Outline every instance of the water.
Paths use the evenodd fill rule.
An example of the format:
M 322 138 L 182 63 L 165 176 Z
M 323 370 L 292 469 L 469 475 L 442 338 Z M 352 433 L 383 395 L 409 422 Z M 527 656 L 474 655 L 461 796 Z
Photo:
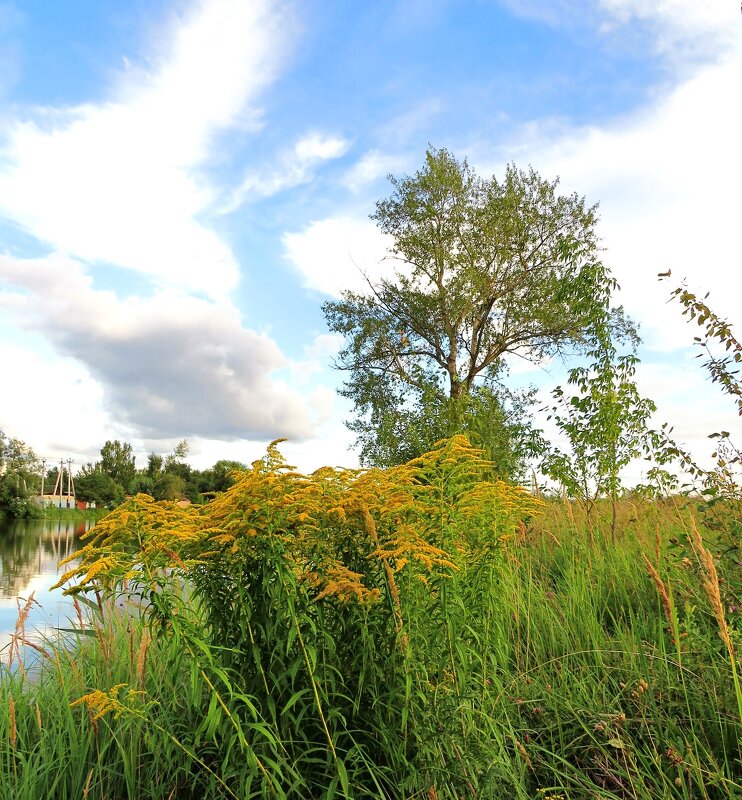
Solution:
M 53 635 L 57 627 L 69 627 L 68 620 L 76 617 L 71 599 L 64 596 L 61 589 L 50 589 L 68 567 L 59 568 L 59 562 L 71 555 L 83 545 L 79 537 L 95 523 L 91 520 L 0 520 L 0 663 L 5 659 L 18 616 L 18 597 L 21 604 L 33 594 L 35 602 L 25 625 L 28 637 L 37 640 L 47 635 Z

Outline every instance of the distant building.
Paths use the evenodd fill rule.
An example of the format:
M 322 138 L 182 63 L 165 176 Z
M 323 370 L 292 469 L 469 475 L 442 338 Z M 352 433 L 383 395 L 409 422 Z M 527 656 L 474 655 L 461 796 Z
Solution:
M 47 507 L 53 507 L 63 509 L 73 509 L 78 507 L 76 499 L 73 495 L 45 494 L 34 497 L 34 501 L 40 505 Z

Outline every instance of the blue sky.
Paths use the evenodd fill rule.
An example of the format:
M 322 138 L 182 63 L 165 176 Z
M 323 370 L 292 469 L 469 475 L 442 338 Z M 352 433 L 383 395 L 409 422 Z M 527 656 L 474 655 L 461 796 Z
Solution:
M 328 365 L 339 344 L 326 330 L 320 304 L 359 284 L 359 268 L 383 275 L 386 243 L 368 218 L 376 200 L 389 192 L 386 175 L 415 172 L 428 144 L 447 148 L 489 176 L 513 160 L 600 204 L 604 256 L 623 288 L 621 298 L 644 335 L 639 383 L 687 445 L 706 451 L 705 434 L 737 425 L 732 409 L 699 372 L 688 345 L 694 333 L 665 302 L 670 287 L 658 285 L 654 275 L 670 267 L 734 322 L 742 280 L 739 76 L 742 72 L 742 16 L 732 0 L 543 0 L 381 0 L 375 3 L 247 0 L 79 0 L 72 4 L 19 0 L 0 3 L 0 356 L 6 383 L 0 399 L 0 426 L 49 458 L 92 459 L 107 438 L 131 440 L 139 454 L 168 450 L 184 436 L 191 442 L 193 463 L 205 467 L 222 456 L 251 461 L 273 437 L 288 436 L 287 455 L 302 468 L 356 461 L 342 422 L 350 410 L 335 393 L 340 377 Z M 546 394 L 565 374 L 558 363 L 530 369 L 515 363 L 510 380 L 514 386 L 534 383 Z

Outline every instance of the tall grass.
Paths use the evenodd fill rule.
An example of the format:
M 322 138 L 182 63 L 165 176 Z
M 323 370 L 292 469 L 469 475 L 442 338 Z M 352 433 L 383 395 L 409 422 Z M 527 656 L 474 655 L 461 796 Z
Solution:
M 487 465 L 461 440 L 452 440 L 404 468 L 356 473 L 327 470 L 303 477 L 284 465 L 275 449 L 203 510 L 185 510 L 141 498 L 100 523 L 76 573 L 79 584 L 105 596 L 68 647 L 46 646 L 37 678 L 16 670 L 0 684 L 0 797 L 192 798 L 505 798 L 509 800 L 605 798 L 733 798 L 742 795 L 737 671 L 740 635 L 731 560 L 714 557 L 717 536 L 685 505 L 642 501 L 621 503 L 617 544 L 609 543 L 609 518 L 599 511 L 592 544 L 577 510 L 560 500 L 540 506 L 520 490 L 479 480 Z

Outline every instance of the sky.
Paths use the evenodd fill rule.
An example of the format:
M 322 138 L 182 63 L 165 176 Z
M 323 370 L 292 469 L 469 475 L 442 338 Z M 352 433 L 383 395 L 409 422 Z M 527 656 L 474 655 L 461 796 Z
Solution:
M 656 422 L 674 425 L 676 438 L 704 458 L 712 431 L 740 429 L 733 404 L 708 382 L 691 347 L 695 332 L 667 297 L 683 279 L 733 324 L 739 319 L 742 284 L 742 102 L 742 19 L 738 0 L 381 0 L 371 3 L 339 3 L 328 0 L 0 0 L 0 427 L 50 460 L 94 461 L 106 439 L 130 441 L 143 467 L 148 452 L 166 453 L 186 437 L 193 466 L 204 468 L 224 457 L 250 463 L 275 438 L 288 437 L 283 452 L 301 469 L 357 463 L 352 434 L 342 425 L 353 409 L 335 393 L 343 378 L 330 364 L 342 343 L 325 326 L 322 303 L 362 284 L 361 271 L 383 275 L 388 243 L 369 218 L 376 201 L 390 194 L 388 175 L 415 174 L 429 145 L 444 147 L 485 176 L 502 175 L 507 162 L 526 167 L 599 205 L 603 258 L 623 289 L 617 299 L 641 326 L 639 389 L 658 403 Z M 508 381 L 513 388 L 535 385 L 544 399 L 566 375 L 563 363 L 530 365 L 514 361 Z M 655 275 L 670 268 L 673 281 L 660 284 Z

